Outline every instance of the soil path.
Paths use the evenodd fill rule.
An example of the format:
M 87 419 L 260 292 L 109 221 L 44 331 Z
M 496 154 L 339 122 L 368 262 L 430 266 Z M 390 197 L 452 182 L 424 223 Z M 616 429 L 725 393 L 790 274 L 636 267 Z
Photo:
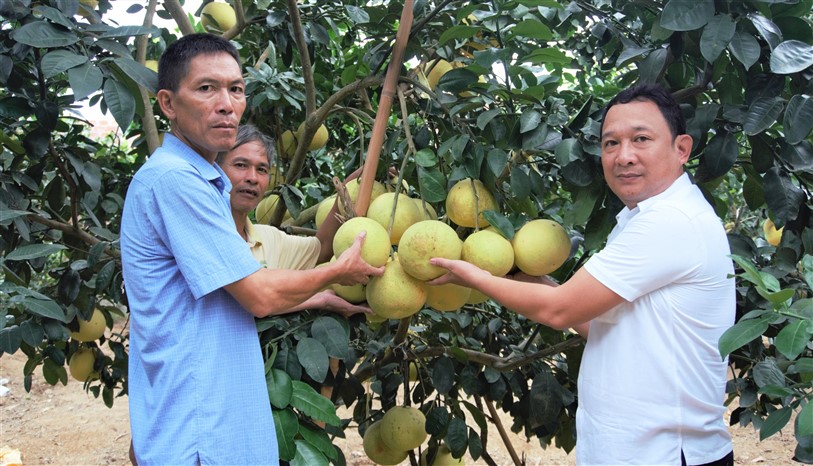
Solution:
M 31 393 L 26 393 L 22 384 L 22 374 L 25 357 L 20 351 L 13 355 L 3 355 L 0 359 L 0 380 L 6 379 L 0 384 L 11 390 L 4 396 L 0 396 L 0 448 L 6 446 L 21 451 L 24 465 L 128 465 L 127 452 L 130 440 L 127 398 L 116 398 L 113 408 L 108 409 L 101 400 L 83 390 L 82 384 L 71 379 L 66 386 L 50 386 L 42 379 L 41 372 L 35 372 Z M 751 426 L 744 428 L 732 427 L 731 431 L 734 438 L 735 464 L 764 466 L 779 465 L 799 465 L 791 459 L 795 442 L 790 424 L 782 432 L 761 442 Z M 519 454 L 524 454 L 527 466 L 554 465 L 575 465 L 575 457 L 555 448 L 542 449 L 536 442 L 527 443 L 522 436 L 513 436 L 512 441 Z M 347 431 L 347 438 L 337 443 L 342 449 L 349 465 L 372 465 L 363 452 L 361 440 L 354 429 Z M 511 458 L 497 437 L 489 438 L 489 449 L 499 465 L 512 465 Z M 482 461 L 475 462 L 467 457 L 466 465 L 486 464 Z M 510 425 L 507 417 L 504 422 Z

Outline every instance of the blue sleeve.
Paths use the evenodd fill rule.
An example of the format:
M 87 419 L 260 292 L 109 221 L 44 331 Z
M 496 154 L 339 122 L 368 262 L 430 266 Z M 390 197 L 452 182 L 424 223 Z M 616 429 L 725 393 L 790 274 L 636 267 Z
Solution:
M 253 257 L 247 244 L 238 234 L 228 204 L 228 199 L 212 184 L 190 167 L 183 170 L 176 170 L 163 174 L 153 185 L 153 200 L 163 238 L 173 256 L 193 295 L 197 299 L 217 289 L 246 277 L 260 269 L 260 265 Z

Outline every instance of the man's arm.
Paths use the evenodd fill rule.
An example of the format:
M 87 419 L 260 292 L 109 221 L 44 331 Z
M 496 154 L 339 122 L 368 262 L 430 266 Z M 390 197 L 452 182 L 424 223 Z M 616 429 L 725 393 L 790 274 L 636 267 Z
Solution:
M 307 270 L 288 270 L 263 268 L 248 276 L 224 287 L 243 307 L 256 317 L 287 313 L 293 308 L 303 303 L 331 283 L 350 285 L 361 283 L 366 284 L 370 276 L 378 276 L 383 274 L 384 267 L 372 267 L 361 258 L 360 251 L 365 235 L 361 233 L 356 239 L 353 245 L 335 261 L 321 267 Z
M 429 263 L 447 269 L 448 273 L 428 283 L 441 284 L 451 282 L 477 289 L 506 307 L 535 321 L 557 329 L 575 328 L 584 335 L 585 327 L 589 322 L 625 300 L 593 277 L 585 269 L 580 269 L 569 280 L 557 287 L 493 276 L 489 273 L 465 261 L 434 258 Z

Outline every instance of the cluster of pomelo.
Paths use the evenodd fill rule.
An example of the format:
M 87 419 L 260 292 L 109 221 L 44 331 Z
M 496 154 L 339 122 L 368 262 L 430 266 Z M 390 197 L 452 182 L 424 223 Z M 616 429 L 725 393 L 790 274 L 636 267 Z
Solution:
M 355 237 L 362 231 L 367 232 L 361 254 L 364 260 L 376 267 L 385 266 L 385 273 L 379 277 L 373 277 L 367 285 L 333 286 L 334 292 L 352 303 L 367 302 L 374 314 L 367 317 L 374 322 L 409 317 L 427 306 L 439 311 L 455 311 L 467 304 L 477 304 L 489 299 L 480 292 L 456 284 L 430 285 L 426 283 L 444 274 L 445 269 L 429 264 L 432 257 L 465 260 L 497 276 L 504 276 L 516 268 L 530 275 L 540 276 L 553 272 L 567 260 L 570 250 L 570 240 L 564 228 L 555 221 L 540 219 L 530 221 L 521 227 L 510 241 L 490 225 L 483 212 L 499 208 L 495 198 L 480 181 L 467 178 L 456 183 L 448 194 L 445 205 L 446 217 L 466 235 L 464 240 L 450 224 L 438 219 L 434 208 L 418 199 L 396 192 L 387 192 L 383 185 L 376 182 L 366 217 L 352 217 L 337 230 L 333 243 L 334 253 L 337 257 L 351 246 Z M 336 199 L 331 197 L 324 200 L 317 214 L 317 225 L 322 222 Z M 349 197 L 355 202 L 358 192 L 358 182 L 348 184 Z
M 76 317 L 79 329 L 70 333 L 71 338 L 79 342 L 81 346 L 70 356 L 68 369 L 71 376 L 78 381 L 83 382 L 96 379 L 100 376 L 94 369 L 96 357 L 96 349 L 90 346 L 83 346 L 81 343 L 86 343 L 95 341 L 102 337 L 107 327 L 105 317 L 101 309 L 95 308 L 90 320 L 85 320 L 78 316 Z

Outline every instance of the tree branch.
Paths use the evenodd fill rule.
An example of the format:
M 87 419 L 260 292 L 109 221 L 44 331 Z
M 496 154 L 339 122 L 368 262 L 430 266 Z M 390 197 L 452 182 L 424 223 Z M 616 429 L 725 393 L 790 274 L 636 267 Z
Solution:
M 48 227 L 52 229 L 58 230 L 70 235 L 78 238 L 90 246 L 93 246 L 103 241 L 72 225 L 43 217 L 37 214 L 30 213 L 26 218 L 30 220 Z M 120 257 L 120 252 L 116 249 L 109 246 L 105 248 L 105 252 L 109 255 L 116 258 Z

